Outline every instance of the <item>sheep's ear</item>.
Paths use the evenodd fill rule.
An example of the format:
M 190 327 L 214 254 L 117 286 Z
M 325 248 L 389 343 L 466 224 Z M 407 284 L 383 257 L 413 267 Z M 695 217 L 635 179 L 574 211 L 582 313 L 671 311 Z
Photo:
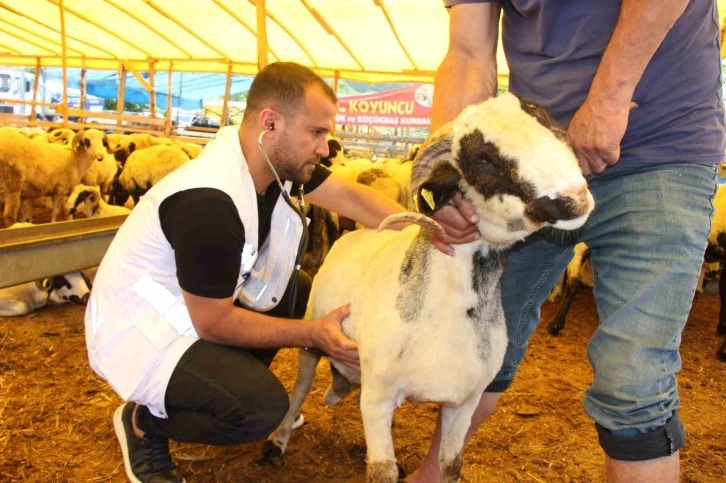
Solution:
M 461 175 L 449 162 L 444 163 L 440 163 L 434 167 L 428 177 L 420 186 L 416 194 L 416 203 L 419 212 L 429 216 L 433 215 L 439 209 L 448 204 L 458 190 Z

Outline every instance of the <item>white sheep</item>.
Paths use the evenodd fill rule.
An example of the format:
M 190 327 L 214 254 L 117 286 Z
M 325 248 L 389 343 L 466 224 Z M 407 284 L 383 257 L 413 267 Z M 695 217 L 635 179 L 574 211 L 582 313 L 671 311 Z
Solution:
M 16 316 L 25 315 L 46 305 L 59 305 L 68 303 L 85 306 L 90 296 L 91 283 L 81 271 L 71 273 L 5 288 L 0 290 L 0 316 Z
M 107 153 L 107 141 L 103 132 L 93 129 L 76 133 L 71 147 L 55 144 L 46 144 L 34 142 L 25 136 L 11 132 L 0 132 L 0 197 L 5 201 L 4 216 L 6 226 L 10 226 L 16 221 L 21 198 L 33 198 L 53 195 L 52 221 L 56 221 L 62 209 L 65 197 L 81 179 L 92 163 L 102 161 Z
M 113 204 L 122 205 L 127 201 L 129 194 L 134 199 L 134 205 L 138 203 L 140 197 L 167 175 L 190 160 L 188 155 L 178 147 L 162 144 L 135 151 L 129 156 L 118 178 L 115 198 L 112 202 Z
M 119 166 L 113 154 L 107 153 L 104 158 L 100 163 L 93 163 L 83 176 L 80 183 L 91 186 L 99 186 L 102 194 L 107 195 L 110 193 L 112 184 L 118 172 Z
M 74 217 L 78 213 L 82 213 L 87 218 L 106 217 L 130 214 L 131 210 L 123 206 L 109 205 L 104 201 L 98 188 L 81 184 L 76 186 L 68 198 L 65 207 L 66 213 Z
M 398 475 L 391 432 L 392 411 L 405 400 L 442 404 L 442 437 L 439 460 L 443 482 L 458 482 L 465 436 L 482 393 L 500 369 L 508 342 L 499 285 L 509 247 L 544 226 L 571 231 L 583 225 L 595 205 L 575 156 L 564 139 L 564 132 L 541 107 L 510 94 L 505 95 L 465 109 L 454 122 L 437 131 L 420 150 L 411 183 L 420 213 L 402 213 L 385 219 L 378 230 L 357 230 L 337 240 L 314 280 L 305 318 L 314 320 L 347 303 L 352 313 L 343 323 L 344 333 L 358 343 L 362 373 L 332 360 L 333 382 L 324 400 L 334 404 L 355 385 L 362 383 L 360 402 L 367 446 L 368 482 L 395 482 Z M 453 257 L 436 250 L 429 237 L 444 231 L 429 215 L 448 203 L 458 190 L 471 201 L 480 217 L 478 227 L 483 239 L 456 247 Z M 287 415 L 266 444 L 267 455 L 279 454 L 286 449 L 291 427 L 311 387 L 319 357 L 301 349 L 299 370 Z M 379 230 L 402 220 L 417 223 L 401 231 Z
M 66 146 L 71 145 L 76 133 L 72 130 L 67 128 L 57 128 L 49 131 L 46 137 L 47 137 L 48 142 L 56 144 L 61 144 Z

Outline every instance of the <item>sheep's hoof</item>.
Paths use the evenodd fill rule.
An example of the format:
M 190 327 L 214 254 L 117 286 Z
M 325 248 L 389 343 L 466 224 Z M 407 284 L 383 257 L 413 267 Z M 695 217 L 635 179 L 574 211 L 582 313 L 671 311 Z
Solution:
M 552 324 L 553 325 L 548 325 L 547 330 L 550 335 L 558 336 L 561 333 L 559 332 L 563 329 L 560 326 Z
M 717 355 L 717 359 L 723 362 L 726 362 L 726 342 L 717 352 L 716 357 Z
M 271 440 L 266 440 L 263 446 L 262 452 L 262 456 L 260 462 L 267 464 L 275 463 L 280 460 L 282 456 L 282 449 L 278 446 Z
M 396 464 L 398 471 L 398 482 L 404 482 L 405 480 L 408 475 L 406 471 L 400 464 L 396 463 Z
M 717 335 L 724 336 L 726 336 L 726 324 L 722 324 L 717 327 Z

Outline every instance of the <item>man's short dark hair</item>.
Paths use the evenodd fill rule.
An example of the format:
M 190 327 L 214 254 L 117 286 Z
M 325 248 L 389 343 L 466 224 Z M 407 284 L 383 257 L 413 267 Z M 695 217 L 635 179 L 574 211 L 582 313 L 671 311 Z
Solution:
M 310 69 L 297 63 L 289 62 L 275 62 L 264 67 L 255 77 L 248 92 L 244 119 L 269 107 L 286 116 L 294 117 L 303 101 L 307 87 L 318 85 L 332 102 L 337 103 L 337 98 L 331 87 L 319 76 Z

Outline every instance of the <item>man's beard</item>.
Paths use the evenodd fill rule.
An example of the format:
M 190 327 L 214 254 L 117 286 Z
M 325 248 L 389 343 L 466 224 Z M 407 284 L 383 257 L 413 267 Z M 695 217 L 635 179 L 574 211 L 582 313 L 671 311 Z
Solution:
M 299 164 L 299 159 L 293 154 L 289 148 L 289 144 L 282 142 L 280 146 L 276 148 L 274 157 L 275 161 L 273 164 L 281 180 L 290 181 L 295 184 L 304 184 L 309 182 L 312 177 L 312 172 L 309 167 L 310 164 L 318 164 L 321 159 L 317 156 L 308 160 L 303 164 Z

